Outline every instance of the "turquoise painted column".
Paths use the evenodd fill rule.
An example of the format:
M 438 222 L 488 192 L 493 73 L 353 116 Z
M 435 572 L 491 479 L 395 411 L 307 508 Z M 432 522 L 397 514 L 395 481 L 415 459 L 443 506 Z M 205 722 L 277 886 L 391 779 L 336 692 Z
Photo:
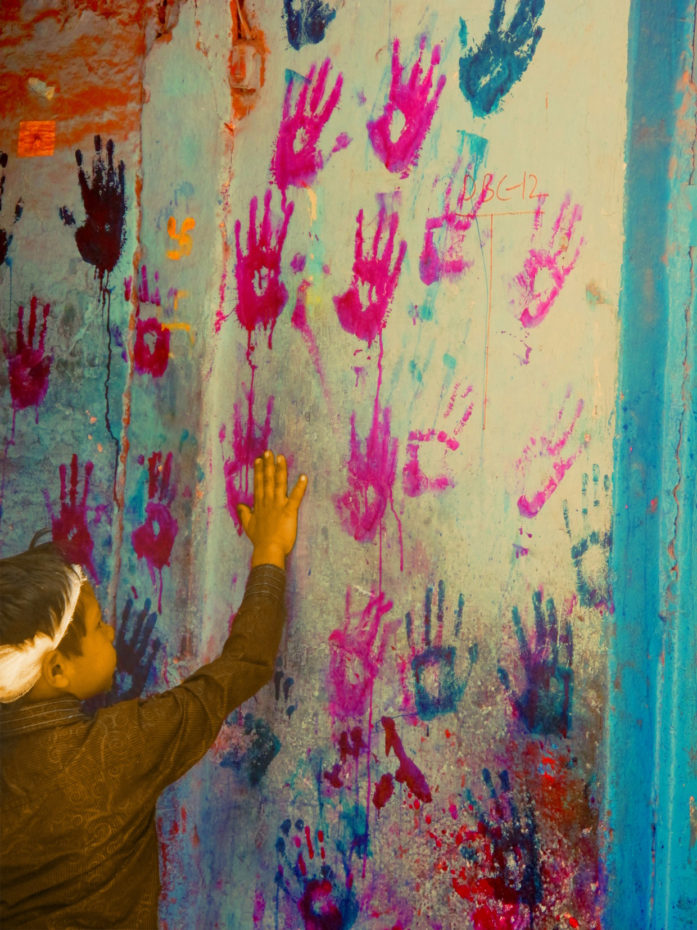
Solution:
M 607 739 L 607 843 L 608 891 L 605 925 L 609 930 L 679 930 L 697 927 L 697 622 L 695 587 L 697 554 L 696 487 L 697 434 L 695 266 L 697 255 L 697 210 L 695 156 L 695 0 L 633 0 L 630 16 L 629 40 L 627 171 L 625 194 L 625 240 L 620 307 L 621 322 L 614 485 L 613 569 L 615 613 L 607 619 L 610 661 Z

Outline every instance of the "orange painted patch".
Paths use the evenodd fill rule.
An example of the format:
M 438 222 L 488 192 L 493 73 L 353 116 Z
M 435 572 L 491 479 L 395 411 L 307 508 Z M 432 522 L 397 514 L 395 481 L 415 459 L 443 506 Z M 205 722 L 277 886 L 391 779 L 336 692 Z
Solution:
M 22 121 L 19 125 L 19 131 L 17 153 L 19 157 L 53 156 L 55 148 L 56 128 L 55 121 Z

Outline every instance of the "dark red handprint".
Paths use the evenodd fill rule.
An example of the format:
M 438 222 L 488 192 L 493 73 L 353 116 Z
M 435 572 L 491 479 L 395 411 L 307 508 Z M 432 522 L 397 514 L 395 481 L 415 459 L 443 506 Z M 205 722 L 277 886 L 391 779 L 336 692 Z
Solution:
M 351 417 L 350 456 L 347 465 L 347 478 L 348 488 L 336 501 L 336 506 L 343 528 L 359 542 L 373 541 L 377 533 L 388 503 L 392 503 L 398 448 L 398 439 L 392 437 L 390 430 L 390 408 L 382 410 L 376 403 L 370 430 L 364 443 L 358 437 L 355 422 L 355 412 Z
M 269 440 L 271 432 L 271 417 L 275 397 L 269 396 L 267 403 L 264 423 L 257 423 L 254 418 L 253 407 L 253 393 L 250 389 L 247 395 L 247 418 L 245 423 L 240 403 L 235 403 L 233 409 L 232 434 L 229 441 L 233 456 L 224 458 L 223 465 L 228 511 L 234 522 L 239 536 L 243 532 L 238 513 L 238 505 L 243 504 L 251 507 L 253 503 L 253 495 L 250 483 L 250 471 L 256 458 L 260 457 L 269 446 Z M 219 440 L 222 450 L 227 437 L 227 429 L 223 423 L 219 432 Z
M 392 268 L 390 269 L 399 219 L 395 211 L 388 216 L 383 204 L 378 214 L 378 223 L 370 255 L 364 255 L 363 224 L 363 209 L 358 213 L 354 252 L 353 277 L 350 288 L 342 295 L 334 298 L 338 319 L 344 329 L 370 344 L 385 326 L 391 303 L 399 278 L 407 246 L 406 240 L 401 242 Z M 386 232 L 383 250 L 379 253 Z
M 92 555 L 94 547 L 94 542 L 88 524 L 88 507 L 87 503 L 90 479 L 95 465 L 90 460 L 85 463 L 82 481 L 82 494 L 78 492 L 80 471 L 77 454 L 73 454 L 70 467 L 70 478 L 68 487 L 67 465 L 63 464 L 59 466 L 60 486 L 60 509 L 57 515 L 53 511 L 47 491 L 44 494 L 52 525 L 52 537 L 61 547 L 70 562 L 81 565 L 87 569 L 94 580 L 98 580 L 97 574 Z
M 37 342 L 37 321 L 38 299 L 32 295 L 29 316 L 25 335 L 24 318 L 24 307 L 19 305 L 15 347 L 13 351 L 5 334 L 2 334 L 3 347 L 8 362 L 10 394 L 13 411 L 13 424 L 12 431 L 14 436 L 14 421 L 17 411 L 34 406 L 36 410 L 36 422 L 38 422 L 38 409 L 47 394 L 52 356 L 45 353 L 45 341 L 47 322 L 51 306 L 45 303 L 42 310 L 42 320 Z
M 436 45 L 432 50 L 430 66 L 423 80 L 421 60 L 427 39 L 424 35 L 420 42 L 419 55 L 406 82 L 401 79 L 404 67 L 399 58 L 399 40 L 394 41 L 392 59 L 392 75 L 389 96 L 383 114 L 376 120 L 367 122 L 368 133 L 376 154 L 390 171 L 406 177 L 417 162 L 421 147 L 432 122 L 446 79 L 442 74 L 431 97 L 434 67 L 440 62 L 440 46 Z M 396 140 L 392 140 L 393 120 L 398 111 L 403 116 L 403 125 Z
M 536 245 L 538 239 L 542 238 L 540 232 L 546 195 L 540 197 L 535 215 L 532 244 L 522 272 L 515 278 L 520 294 L 519 300 L 521 308 L 520 321 L 527 328 L 535 327 L 543 321 L 557 298 L 578 259 L 584 241 L 581 237 L 574 249 L 572 242 L 577 225 L 583 215 L 580 204 L 571 204 L 570 194 L 566 194 L 554 223 L 548 245 L 540 248 Z
M 288 298 L 288 292 L 280 277 L 281 271 L 281 256 L 289 221 L 294 209 L 293 201 L 282 206 L 282 219 L 278 222 L 272 220 L 271 207 L 272 190 L 268 189 L 264 199 L 264 213 L 258 231 L 256 219 L 258 202 L 256 196 L 250 201 L 247 240 L 247 251 L 243 252 L 240 239 L 241 221 L 235 223 L 237 302 L 235 309 L 239 322 L 248 331 L 248 343 L 251 348 L 252 333 L 259 326 L 269 330 L 269 348 L 276 320 L 283 310 Z
M 81 150 L 76 150 L 75 156 L 78 167 L 78 177 L 85 214 L 85 219 L 82 225 L 76 229 L 75 240 L 82 259 L 93 265 L 101 284 L 117 264 L 125 241 L 125 164 L 122 160 L 114 168 L 114 142 L 109 138 L 106 147 L 107 159 L 105 164 L 100 135 L 94 135 L 95 154 L 92 163 L 92 177 L 90 185 L 83 168 L 83 156 Z M 58 213 L 66 226 L 76 226 L 74 214 L 65 206 Z
M 159 276 L 157 271 L 154 272 L 154 284 L 152 290 L 149 285 L 147 267 L 143 265 L 137 291 L 138 298 L 134 315 L 134 322 L 136 330 L 133 353 L 135 371 L 142 374 L 149 374 L 154 378 L 160 378 L 165 372 L 169 361 L 170 341 L 170 329 L 155 314 L 145 318 L 141 317 L 142 305 L 148 304 L 161 309 L 161 298 L 159 290 Z M 130 301 L 133 280 L 129 277 L 125 281 L 125 299 Z
M 393 794 L 395 780 L 401 784 L 405 784 L 411 793 L 422 803 L 428 803 L 432 801 L 432 794 L 426 778 L 414 761 L 408 756 L 401 739 L 397 734 L 395 722 L 392 718 L 383 715 L 381 722 L 385 731 L 385 755 L 388 756 L 392 750 L 400 764 L 394 775 L 387 773 L 382 776 L 376 784 L 373 796 L 373 803 L 377 809 L 381 809 Z
M 148 501 L 145 508 L 145 522 L 132 532 L 131 539 L 134 550 L 138 558 L 146 560 L 153 584 L 159 579 L 158 611 L 161 611 L 162 592 L 163 588 L 162 571 L 165 566 L 169 566 L 173 545 L 178 532 L 178 522 L 171 512 L 171 506 L 177 489 L 172 482 L 172 453 L 169 452 L 163 462 L 162 452 L 156 450 L 148 459 Z
M 2 265 L 7 257 L 8 251 L 12 241 L 13 237 L 12 233 L 8 233 L 5 228 L 0 228 L 0 265 Z M 8 161 L 8 155 L 4 152 L 0 152 L 0 169 L 2 169 L 0 176 L 0 213 L 2 210 L 2 200 L 4 195 L 5 179 L 4 169 L 6 168 Z M 23 210 L 23 202 L 21 198 L 16 202 L 13 223 L 15 223 L 21 218 Z
M 328 57 L 317 72 L 314 63 L 299 92 L 294 110 L 291 114 L 291 107 L 296 75 L 289 80 L 284 100 L 281 123 L 271 165 L 271 171 L 280 190 L 284 193 L 290 185 L 300 186 L 310 184 L 327 161 L 319 149 L 319 138 L 326 124 L 339 102 L 343 80 L 343 75 L 339 74 L 332 89 L 324 101 L 328 74 L 332 63 Z M 343 134 L 337 138 L 333 152 L 346 147 L 351 140 L 347 135 Z

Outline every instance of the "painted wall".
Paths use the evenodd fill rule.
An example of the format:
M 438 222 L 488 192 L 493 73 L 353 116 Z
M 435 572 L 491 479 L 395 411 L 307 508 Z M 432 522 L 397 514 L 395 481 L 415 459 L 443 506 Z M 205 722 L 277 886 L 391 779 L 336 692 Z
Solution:
M 607 620 L 614 615 L 609 570 L 622 256 L 629 2 L 572 2 L 469 3 L 333 2 L 161 3 L 55 0 L 3 4 L 1 41 L 10 104 L 0 117 L 3 160 L 0 309 L 4 348 L 0 536 L 3 555 L 18 550 L 45 524 L 85 564 L 118 631 L 121 698 L 172 686 L 218 650 L 244 589 L 249 551 L 234 514 L 237 502 L 250 499 L 252 460 L 269 445 L 311 476 L 288 576 L 288 622 L 274 681 L 228 720 L 211 752 L 160 803 L 163 928 L 550 928 L 606 926 L 604 725 L 609 712 Z

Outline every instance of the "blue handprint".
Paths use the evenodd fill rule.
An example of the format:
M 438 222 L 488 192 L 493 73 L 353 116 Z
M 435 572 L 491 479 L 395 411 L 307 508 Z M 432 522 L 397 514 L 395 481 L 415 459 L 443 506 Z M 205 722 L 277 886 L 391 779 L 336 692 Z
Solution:
M 520 615 L 517 607 L 513 608 L 512 617 L 526 678 L 525 688 L 521 696 L 512 692 L 508 672 L 499 666 L 498 673 L 500 680 L 509 693 L 516 714 L 521 717 L 528 732 L 545 735 L 557 734 L 566 737 L 570 727 L 573 680 L 573 643 L 571 623 L 567 622 L 564 634 L 560 638 L 555 604 L 551 597 L 546 601 L 547 621 L 542 608 L 542 594 L 539 590 L 534 592 L 532 598 L 536 627 L 535 648 L 531 649 L 522 626 Z M 559 642 L 564 646 L 566 664 L 559 664 Z
M 563 513 L 566 530 L 571 542 L 571 555 L 577 576 L 577 588 L 581 604 L 598 608 L 606 607 L 612 610 L 612 597 L 610 588 L 608 558 L 612 543 L 611 510 L 610 496 L 611 492 L 609 475 L 603 475 L 602 488 L 603 507 L 601 506 L 600 467 L 594 463 L 590 483 L 588 474 L 584 472 L 582 480 L 582 529 L 583 535 L 574 542 L 570 519 L 568 501 L 563 501 Z M 589 510 L 589 493 L 592 487 L 592 507 Z
M 486 116 L 496 109 L 500 100 L 522 76 L 533 57 L 543 30 L 537 23 L 543 11 L 545 0 L 520 0 L 508 28 L 503 30 L 503 23 L 506 0 L 495 0 L 490 19 L 489 31 L 479 46 L 466 51 L 460 59 L 460 87 L 463 94 L 470 101 L 475 116 Z M 465 21 L 460 19 L 460 40 L 464 50 L 468 48 L 468 33 Z
M 141 610 L 135 614 L 133 600 L 129 597 L 124 605 L 115 643 L 118 660 L 114 690 L 119 700 L 140 697 L 144 691 L 149 675 L 162 644 L 160 639 L 152 635 L 158 618 L 157 612 L 151 610 L 151 600 L 146 599 Z
M 308 44 L 316 44 L 322 41 L 327 25 L 336 17 L 336 10 L 322 0 L 284 0 L 284 12 L 288 39 L 292 47 L 297 50 Z
M 280 750 L 281 742 L 267 722 L 261 718 L 255 718 L 250 712 L 244 715 L 241 745 L 233 745 L 223 755 L 219 763 L 222 767 L 229 768 L 246 778 L 252 787 L 257 786 L 265 774 L 270 764 Z
M 432 608 L 433 586 L 429 585 L 426 590 L 424 608 L 423 637 L 424 650 L 417 652 L 414 640 L 413 621 L 410 611 L 405 614 L 405 624 L 408 643 L 412 654 L 411 665 L 414 678 L 416 708 L 421 720 L 431 720 L 437 716 L 456 711 L 468 683 L 473 666 L 478 657 L 478 646 L 475 642 L 468 648 L 469 666 L 465 677 L 461 679 L 456 675 L 455 664 L 457 651 L 455 645 L 443 646 L 445 584 L 441 579 L 438 585 L 437 624 L 434 640 L 432 637 Z M 455 612 L 454 637 L 458 639 L 461 631 L 464 596 L 460 594 Z

